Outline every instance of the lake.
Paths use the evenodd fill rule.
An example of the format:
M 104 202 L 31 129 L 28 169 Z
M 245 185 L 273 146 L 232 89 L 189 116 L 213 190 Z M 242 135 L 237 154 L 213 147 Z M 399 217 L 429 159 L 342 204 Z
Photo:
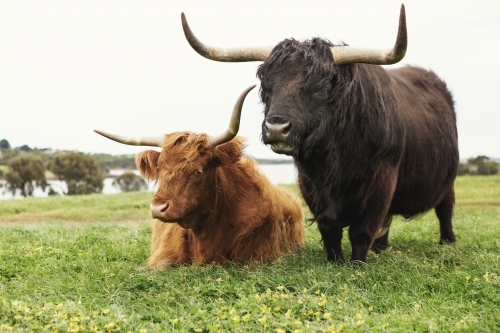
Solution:
M 297 172 L 295 166 L 290 163 L 286 164 L 260 164 L 259 167 L 262 172 L 269 178 L 272 183 L 277 184 L 286 184 L 295 183 L 297 180 Z M 0 200 L 20 199 L 23 198 L 18 192 L 14 197 L 10 192 L 5 193 L 5 181 L 0 179 L 0 196 Z M 113 186 L 112 183 L 114 178 L 106 178 L 104 181 L 103 194 L 115 194 L 120 192 L 120 190 Z M 58 180 L 49 180 L 48 182 L 56 192 L 62 194 L 66 189 L 66 183 Z M 40 188 L 36 188 L 34 192 L 34 197 L 48 197 L 47 190 L 44 193 Z M 122 170 L 112 170 L 110 174 L 117 176 L 124 172 Z M 154 184 L 150 182 L 149 187 L 150 192 L 154 190 Z M 137 170 L 133 171 L 138 174 Z

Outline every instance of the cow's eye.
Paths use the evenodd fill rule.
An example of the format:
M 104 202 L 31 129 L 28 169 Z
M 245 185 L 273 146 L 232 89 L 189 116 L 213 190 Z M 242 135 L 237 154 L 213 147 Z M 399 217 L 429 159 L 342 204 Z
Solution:
M 203 170 L 199 169 L 195 171 L 194 174 L 195 175 L 199 175 L 203 174 Z

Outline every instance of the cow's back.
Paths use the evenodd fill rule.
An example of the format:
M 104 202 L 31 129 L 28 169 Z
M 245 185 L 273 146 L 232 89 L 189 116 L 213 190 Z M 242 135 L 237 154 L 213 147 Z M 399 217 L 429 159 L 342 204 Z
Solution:
M 457 173 L 459 158 L 456 119 L 452 97 L 445 84 L 434 72 L 415 67 L 408 66 L 388 71 L 392 78 L 400 107 L 395 111 L 401 113 L 405 128 L 404 149 L 399 168 L 397 187 L 394 196 L 389 213 L 393 214 L 414 215 L 428 210 L 436 206 L 453 185 Z

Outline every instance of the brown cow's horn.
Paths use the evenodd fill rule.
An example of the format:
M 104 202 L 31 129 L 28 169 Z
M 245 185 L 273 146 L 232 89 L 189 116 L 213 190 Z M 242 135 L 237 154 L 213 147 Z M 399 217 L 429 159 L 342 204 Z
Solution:
M 129 145 L 140 146 L 146 146 L 161 147 L 164 140 L 165 136 L 143 137 L 131 137 L 113 134 L 94 129 L 95 132 L 101 135 L 117 142 Z
M 393 48 L 388 50 L 377 50 L 365 48 L 359 48 L 348 46 L 339 46 L 331 48 L 335 62 L 338 64 L 363 63 L 369 64 L 384 65 L 393 64 L 402 60 L 406 53 L 407 43 L 407 35 L 405 11 L 404 5 L 402 3 L 400 13 L 400 17 L 398 31 L 396 42 Z
M 229 126 L 226 132 L 218 136 L 209 136 L 209 144 L 212 146 L 216 146 L 229 141 L 233 139 L 237 135 L 239 128 L 240 123 L 240 119 L 243 103 L 247 94 L 257 85 L 253 85 L 244 90 L 240 95 L 237 101 L 234 106 Z
M 223 48 L 215 47 L 204 44 L 194 35 L 189 26 L 184 14 L 182 12 L 181 17 L 183 29 L 187 40 L 193 49 L 205 58 L 212 60 L 223 62 L 238 62 L 261 61 L 265 61 L 269 56 L 274 46 L 260 47 L 232 48 Z

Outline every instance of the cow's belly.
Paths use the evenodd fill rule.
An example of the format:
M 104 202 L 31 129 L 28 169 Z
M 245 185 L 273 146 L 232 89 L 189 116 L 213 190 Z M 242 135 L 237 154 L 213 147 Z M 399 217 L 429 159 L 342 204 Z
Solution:
M 389 210 L 389 214 L 394 215 L 412 216 L 426 212 L 434 208 L 442 201 L 444 197 L 453 187 L 454 177 L 449 179 L 434 180 L 426 179 L 421 179 L 408 184 L 402 184 L 398 186 L 394 194 Z

